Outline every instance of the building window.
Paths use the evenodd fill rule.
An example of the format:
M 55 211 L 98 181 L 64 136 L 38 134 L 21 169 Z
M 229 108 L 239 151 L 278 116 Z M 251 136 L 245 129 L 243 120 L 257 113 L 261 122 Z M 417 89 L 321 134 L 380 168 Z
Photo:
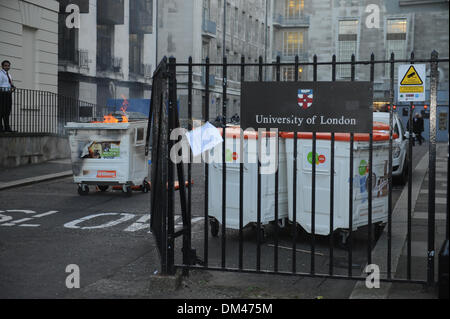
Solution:
M 235 7 L 234 13 L 235 11 L 234 18 L 234 36 L 237 37 L 238 37 L 239 33 L 238 34 L 239 30 L 239 12 L 237 7 Z
M 295 66 L 286 66 L 281 68 L 281 80 L 284 81 L 295 81 Z M 298 80 L 302 80 L 303 72 L 304 72 L 304 68 L 303 66 L 299 66 L 298 69 Z
M 97 70 L 104 71 L 108 71 L 112 70 L 113 66 L 113 59 L 114 37 L 114 25 L 97 25 Z
M 338 50 L 338 62 L 350 61 L 353 54 L 356 56 L 357 46 L 358 20 L 344 20 L 339 22 Z M 351 65 L 339 65 L 338 71 L 340 77 L 345 78 L 351 77 Z
M 135 74 L 144 75 L 143 58 L 143 34 L 130 34 L 129 37 L 129 72 Z
M 386 29 L 386 59 L 389 60 L 391 56 L 391 53 L 394 53 L 396 59 L 406 59 L 407 51 L 406 53 L 407 43 L 406 33 L 407 27 L 407 19 L 388 19 L 386 22 L 387 31 Z M 386 65 L 385 69 L 386 71 L 386 76 L 389 77 L 390 75 L 390 65 Z M 395 71 L 395 73 L 395 78 L 397 75 Z
M 211 20 L 210 19 L 210 0 L 203 0 L 203 21 Z
M 304 7 L 304 0 L 285 0 L 285 18 L 288 19 L 292 19 L 299 18 L 302 14 Z
M 222 1 L 220 0 L 218 0 L 217 18 L 217 29 L 220 30 L 222 29 L 223 24 L 221 19 L 223 11 L 222 6 Z
M 78 58 L 77 54 L 78 44 L 78 28 L 67 28 L 65 22 L 67 15 L 63 14 L 59 14 L 59 20 L 58 27 L 59 31 L 58 34 L 59 40 L 58 53 L 58 57 L 60 61 L 69 62 L 69 63 L 78 64 Z
M 231 8 L 230 4 L 227 4 L 226 13 L 226 33 L 229 34 L 231 33 Z
M 294 56 L 300 54 L 304 51 L 304 36 L 303 31 L 285 31 L 283 34 L 283 55 L 286 56 Z

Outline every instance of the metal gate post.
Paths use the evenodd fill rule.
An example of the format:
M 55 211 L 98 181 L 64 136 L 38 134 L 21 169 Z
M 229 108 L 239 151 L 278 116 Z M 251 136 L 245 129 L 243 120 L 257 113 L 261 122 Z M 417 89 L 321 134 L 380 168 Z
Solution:
M 429 136 L 430 140 L 429 147 L 429 173 L 428 206 L 428 273 L 427 280 L 429 285 L 434 285 L 434 269 L 435 241 L 435 193 L 436 171 L 436 122 L 437 100 L 438 70 L 438 65 L 437 61 L 438 57 L 438 53 L 434 50 L 431 55 L 430 90 L 430 128 Z
M 168 100 L 168 146 L 169 146 L 167 155 L 168 167 L 168 202 L 167 225 L 167 237 L 168 235 L 167 248 L 168 253 L 167 260 L 168 275 L 172 275 L 175 273 L 174 260 L 174 246 L 175 242 L 174 237 L 174 165 L 170 157 L 170 151 L 174 144 L 170 137 L 172 132 L 175 127 L 174 123 L 175 121 L 175 108 L 177 107 L 176 94 L 176 61 L 174 57 L 170 57 L 168 65 L 168 89 L 169 93 Z

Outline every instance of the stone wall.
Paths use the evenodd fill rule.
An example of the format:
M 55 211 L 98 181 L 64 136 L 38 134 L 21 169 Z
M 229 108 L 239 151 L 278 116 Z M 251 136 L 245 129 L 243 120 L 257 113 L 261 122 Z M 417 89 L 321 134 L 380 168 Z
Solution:
M 55 159 L 70 158 L 70 149 L 67 137 L 62 137 L 50 135 L 35 135 L 31 136 L 26 134 L 4 134 L 0 136 L 0 168 L 7 168 L 16 167 L 22 165 L 39 163 Z

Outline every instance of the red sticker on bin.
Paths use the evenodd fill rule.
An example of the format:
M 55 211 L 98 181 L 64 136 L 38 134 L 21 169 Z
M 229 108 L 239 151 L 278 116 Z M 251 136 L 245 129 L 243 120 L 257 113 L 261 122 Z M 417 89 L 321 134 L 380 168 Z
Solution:
M 324 162 L 325 164 L 326 158 L 324 155 L 321 155 L 318 157 L 319 163 L 323 164 Z
M 97 178 L 115 178 L 116 176 L 116 171 L 106 171 L 100 170 L 102 171 L 97 171 Z

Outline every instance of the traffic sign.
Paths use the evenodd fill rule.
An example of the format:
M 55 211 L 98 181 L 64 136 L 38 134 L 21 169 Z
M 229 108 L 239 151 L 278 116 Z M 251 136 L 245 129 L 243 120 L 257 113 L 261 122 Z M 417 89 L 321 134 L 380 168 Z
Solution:
M 425 101 L 425 90 L 426 68 L 425 64 L 409 64 L 405 65 L 399 65 L 398 74 L 398 102 L 412 102 Z

